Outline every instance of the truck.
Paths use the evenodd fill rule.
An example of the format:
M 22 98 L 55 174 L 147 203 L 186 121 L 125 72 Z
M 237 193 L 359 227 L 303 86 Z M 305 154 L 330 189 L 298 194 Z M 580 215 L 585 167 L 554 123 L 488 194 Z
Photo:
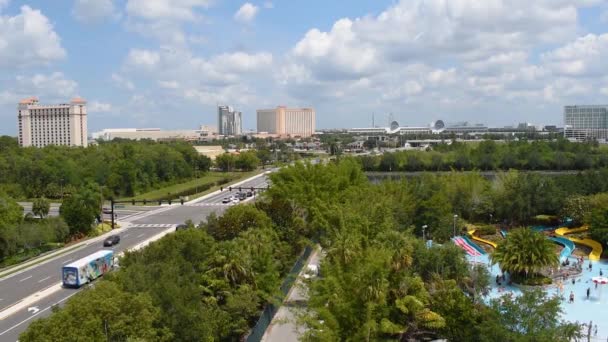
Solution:
M 62 267 L 62 278 L 63 286 L 66 287 L 78 288 L 85 284 L 89 283 L 98 278 L 112 269 L 114 265 L 114 252 L 111 250 L 101 250 L 90 255 L 66 265 Z

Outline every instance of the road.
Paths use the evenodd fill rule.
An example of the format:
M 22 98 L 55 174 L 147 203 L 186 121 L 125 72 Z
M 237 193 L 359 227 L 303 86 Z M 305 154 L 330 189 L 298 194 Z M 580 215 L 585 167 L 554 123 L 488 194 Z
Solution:
M 209 214 L 213 212 L 219 214 L 233 204 L 223 204 L 222 199 L 238 192 L 238 184 L 231 193 L 226 189 L 222 192 L 215 193 L 182 205 L 176 204 L 157 207 L 144 207 L 148 210 L 141 210 L 131 211 L 125 208 L 124 212 L 119 221 L 130 224 L 130 226 L 119 231 L 121 242 L 114 248 L 118 253 L 134 246 L 167 229 L 190 219 L 196 223 L 204 221 Z M 36 294 L 61 282 L 60 270 L 63 265 L 83 257 L 103 248 L 102 241 L 93 242 L 57 257 L 0 279 L 0 318 L 4 316 L 3 311 L 10 307 L 23 301 L 28 301 Z M 26 329 L 33 319 L 47 316 L 50 312 L 50 304 L 61 303 L 80 290 L 62 288 L 42 299 L 34 301 L 26 307 L 0 320 L 0 341 L 16 341 L 20 333 Z M 252 187 L 259 188 L 264 188 L 269 184 L 265 175 L 245 181 L 241 185 L 243 189 Z M 247 201 L 255 199 L 251 197 Z
M 130 206 L 127 208 L 114 209 L 117 216 L 118 220 L 121 220 L 135 214 L 148 211 L 153 210 L 158 208 L 158 206 Z M 48 216 L 59 216 L 59 211 L 60 203 L 51 203 L 49 211 Z M 32 209 L 32 202 L 18 202 L 24 208 L 23 214 L 26 215 L 30 212 L 33 216 Z M 111 220 L 111 214 L 103 214 L 103 220 Z

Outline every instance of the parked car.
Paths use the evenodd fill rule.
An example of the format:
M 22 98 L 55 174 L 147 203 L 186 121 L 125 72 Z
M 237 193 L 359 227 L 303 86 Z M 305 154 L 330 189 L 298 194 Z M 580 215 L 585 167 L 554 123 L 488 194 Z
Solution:
M 111 208 L 105 207 L 103 207 L 102 210 L 103 213 L 106 214 L 111 214 L 112 212 Z
M 109 247 L 118 244 L 120 241 L 120 236 L 118 235 L 111 235 L 104 240 L 104 244 L 103 242 L 104 247 Z

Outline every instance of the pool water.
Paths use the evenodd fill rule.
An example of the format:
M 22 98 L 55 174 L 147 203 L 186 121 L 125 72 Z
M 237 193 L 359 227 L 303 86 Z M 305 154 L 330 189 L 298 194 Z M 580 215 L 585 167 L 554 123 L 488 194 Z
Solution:
M 574 285 L 571 278 L 567 279 L 563 282 L 563 292 L 561 293 L 563 314 L 562 318 L 571 322 L 588 323 L 592 320 L 594 327 L 597 323 L 598 329 L 597 336 L 592 336 L 592 340 L 607 341 L 608 337 L 608 284 L 595 286 L 591 279 L 598 276 L 601 269 L 605 277 L 608 277 L 608 262 L 604 261 L 592 261 L 592 271 L 588 271 L 589 260 L 585 259 L 583 266 L 583 272 L 578 276 L 574 278 L 576 281 Z M 470 262 L 475 263 L 481 263 L 490 267 L 492 289 L 486 299 L 497 298 L 507 293 L 519 294 L 522 291 L 516 287 L 507 285 L 503 283 L 499 288 L 495 281 L 496 276 L 501 274 L 498 264 L 490 266 L 488 254 L 475 257 L 467 256 Z M 550 295 L 554 295 L 559 294 L 559 288 L 555 285 L 545 287 L 546 292 Z M 570 291 L 574 293 L 575 299 L 573 303 L 569 303 L 569 299 Z M 586 297 L 586 291 L 590 287 L 590 295 L 588 300 Z M 569 262 L 574 262 L 577 260 L 571 257 Z M 587 333 L 586 328 L 582 332 Z

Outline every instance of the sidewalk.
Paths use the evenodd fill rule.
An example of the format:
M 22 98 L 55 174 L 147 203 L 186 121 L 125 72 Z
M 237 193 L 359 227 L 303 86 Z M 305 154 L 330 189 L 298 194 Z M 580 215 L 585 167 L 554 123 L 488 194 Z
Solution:
M 311 254 L 307 262 L 298 275 L 298 277 L 289 291 L 283 304 L 279 309 L 267 329 L 261 341 L 268 342 L 283 342 L 298 341 L 300 336 L 303 332 L 302 327 L 298 327 L 297 320 L 297 316 L 306 309 L 305 304 L 308 298 L 306 285 L 302 280 L 306 271 L 310 265 L 314 265 L 318 268 L 320 264 L 321 254 L 321 250 L 318 246 Z

